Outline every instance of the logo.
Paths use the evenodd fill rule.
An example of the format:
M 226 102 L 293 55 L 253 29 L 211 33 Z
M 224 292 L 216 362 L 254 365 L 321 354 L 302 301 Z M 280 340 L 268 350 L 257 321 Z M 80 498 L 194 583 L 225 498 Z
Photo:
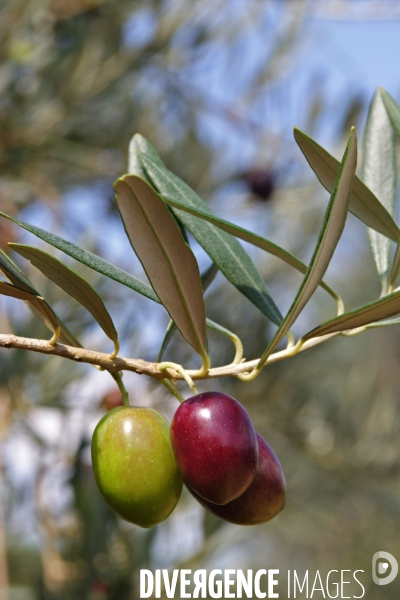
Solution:
M 397 561 L 394 556 L 387 552 L 381 551 L 375 553 L 372 559 L 372 577 L 375 584 L 380 585 L 386 585 L 392 582 L 396 577 L 398 573 L 398 565 Z M 387 575 L 383 577 L 383 575 Z

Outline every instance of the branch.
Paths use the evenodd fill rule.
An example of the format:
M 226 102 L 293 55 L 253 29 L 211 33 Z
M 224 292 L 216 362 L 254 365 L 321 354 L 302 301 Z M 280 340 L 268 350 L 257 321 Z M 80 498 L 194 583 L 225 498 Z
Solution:
M 62 357 L 70 360 L 99 366 L 111 373 L 115 373 L 126 370 L 149 376 L 158 380 L 169 379 L 179 380 L 183 379 L 182 375 L 173 369 L 158 371 L 158 363 L 147 362 L 141 359 L 137 359 L 118 357 L 112 359 L 109 354 L 70 346 L 58 343 L 52 345 L 46 340 L 40 340 L 20 337 L 10 334 L 0 334 L 0 348 L 28 350 L 44 354 Z M 209 369 L 206 374 L 200 370 L 187 370 L 187 374 L 193 379 L 207 379 L 232 376 L 248 372 L 255 368 L 258 363 L 258 359 L 237 364 L 233 363 L 223 366 Z M 303 352 L 341 333 L 334 333 L 305 341 L 297 353 Z M 295 356 L 291 347 L 271 355 L 265 364 L 271 364 Z

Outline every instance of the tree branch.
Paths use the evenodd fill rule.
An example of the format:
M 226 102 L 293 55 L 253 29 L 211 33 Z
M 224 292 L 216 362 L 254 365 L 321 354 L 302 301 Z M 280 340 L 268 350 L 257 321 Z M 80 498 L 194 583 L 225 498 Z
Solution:
M 75 361 L 99 366 L 111 373 L 115 373 L 126 370 L 149 376 L 156 379 L 183 379 L 181 374 L 173 369 L 158 371 L 157 363 L 147 362 L 141 359 L 137 359 L 118 357 L 111 359 L 109 355 L 104 353 L 57 343 L 52 345 L 46 340 L 40 340 L 20 337 L 10 334 L 0 334 L 0 348 L 15 349 L 22 349 L 60 357 Z M 259 359 L 238 363 L 233 363 L 220 367 L 212 368 L 205 374 L 197 370 L 187 370 L 188 375 L 193 379 L 206 379 L 233 376 L 251 371 L 257 366 Z M 341 334 L 339 333 L 331 334 L 308 340 L 302 345 L 298 353 L 303 352 L 327 340 Z M 271 364 L 292 357 L 293 353 L 289 348 L 273 354 L 269 357 L 266 364 Z

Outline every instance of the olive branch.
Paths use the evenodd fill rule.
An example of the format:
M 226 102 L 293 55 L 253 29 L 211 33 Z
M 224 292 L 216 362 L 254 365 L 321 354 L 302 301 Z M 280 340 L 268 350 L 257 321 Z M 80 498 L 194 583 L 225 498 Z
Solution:
M 83 264 L 165 307 L 171 318 L 156 362 L 120 357 L 118 333 L 103 300 L 88 282 L 52 255 L 34 246 L 10 243 L 10 248 L 29 261 L 47 277 L 88 310 L 115 346 L 110 354 L 85 349 L 7 253 L 0 251 L 0 269 L 8 281 L 0 281 L 0 293 L 26 302 L 53 334 L 49 341 L 0 334 L 0 347 L 28 350 L 90 364 L 107 371 L 118 379 L 122 371 L 132 371 L 162 381 L 173 381 L 188 378 L 196 380 L 233 376 L 245 381 L 254 380 L 266 365 L 293 357 L 334 337 L 356 335 L 370 328 L 399 323 L 400 291 L 395 290 L 400 267 L 400 230 L 394 220 L 396 192 L 396 153 L 395 136 L 400 134 L 400 107 L 385 90 L 378 88 L 371 104 L 363 141 L 362 179 L 357 176 L 357 136 L 353 127 L 341 161 L 337 160 L 316 142 L 298 129 L 294 131 L 295 139 L 316 176 L 331 195 L 310 263 L 306 265 L 288 251 L 267 239 L 213 214 L 207 204 L 185 183 L 170 171 L 147 140 L 138 134 L 133 137 L 129 149 L 129 172 L 115 182 L 116 200 L 127 235 L 149 279 L 149 285 L 92 253 L 56 235 L 0 212 L 0 216 L 10 220 L 52 246 Z M 342 299 L 323 279 L 344 229 L 349 210 L 365 223 L 382 288 L 381 297 L 367 304 L 346 312 Z M 261 358 L 244 359 L 242 342 L 235 333 L 207 318 L 203 295 L 218 271 L 277 327 Z M 253 262 L 238 240 L 246 241 L 283 261 L 303 274 L 303 278 L 287 314 L 283 316 Z M 336 315 L 295 340 L 291 328 L 318 287 L 324 289 L 336 303 Z M 181 366 L 162 362 L 165 349 L 177 330 L 200 357 L 202 366 L 196 370 L 186 370 Z M 207 345 L 207 327 L 230 339 L 236 349 L 232 363 L 220 366 L 211 365 Z M 188 241 L 187 232 L 191 233 L 211 259 L 210 267 L 202 274 Z M 375 157 L 383 153 L 392 160 L 376 161 Z M 287 348 L 277 349 L 286 336 Z

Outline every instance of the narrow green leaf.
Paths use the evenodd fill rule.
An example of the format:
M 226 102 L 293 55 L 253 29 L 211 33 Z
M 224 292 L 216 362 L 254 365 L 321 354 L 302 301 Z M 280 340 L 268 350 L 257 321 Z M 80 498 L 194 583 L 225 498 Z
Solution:
M 216 264 L 212 262 L 208 268 L 201 274 L 201 281 L 203 292 L 206 292 L 209 287 L 214 280 L 219 270 Z
M 171 319 L 168 324 L 162 343 L 159 352 L 157 356 L 156 362 L 161 362 L 165 351 L 173 337 L 177 329 L 177 328 L 173 320 Z
M 164 353 L 168 345 L 172 339 L 177 328 L 173 320 L 170 320 L 163 340 L 157 357 L 157 362 L 161 362 Z M 215 263 L 211 263 L 211 264 L 201 275 L 201 282 L 204 293 L 211 284 L 218 272 L 218 268 Z
M 146 152 L 146 145 L 144 139 L 141 135 L 135 135 L 131 140 L 129 145 L 128 156 L 128 174 L 136 175 L 140 177 L 145 180 L 147 180 L 146 173 L 141 163 L 140 158 L 140 152 Z
M 118 335 L 111 318 L 102 300 L 95 290 L 85 280 L 63 264 L 57 259 L 42 250 L 30 246 L 14 243 L 9 243 L 10 247 L 27 259 L 47 277 L 75 299 L 90 312 L 109 338 L 114 342 L 117 353 L 119 347 L 118 340 Z
M 357 137 L 353 127 L 340 167 L 336 182 L 326 211 L 323 223 L 317 243 L 306 274 L 303 280 L 293 303 L 280 327 L 258 363 L 257 370 L 263 366 L 270 355 L 287 333 L 313 294 L 322 278 L 330 262 L 344 228 L 347 215 L 351 190 L 357 162 Z
M 151 287 L 142 281 L 94 254 L 54 234 L 52 234 L 40 228 L 19 220 L 5 213 L 0 211 L 0 215 L 12 221 L 29 232 L 75 259 L 75 260 L 137 292 L 154 301 L 160 303 L 160 301 Z
M 309 332 L 303 338 L 304 341 L 313 338 L 337 332 L 345 331 L 372 324 L 376 322 L 396 315 L 400 313 L 400 291 L 388 295 L 356 309 L 345 313 L 340 316 L 328 321 Z
M 388 92 L 382 88 L 377 88 L 380 92 L 383 101 L 387 112 L 393 127 L 399 137 L 400 135 L 400 106 Z
M 206 341 L 205 310 L 199 270 L 197 262 L 191 250 L 184 240 L 176 222 L 163 201 L 148 183 L 135 175 L 127 175 L 116 181 L 114 188 L 117 194 L 117 203 L 129 238 L 135 251 L 138 256 L 155 291 L 184 337 L 193 348 L 203 357 L 207 356 Z
M 379 201 L 372 191 L 356 176 L 354 178 L 352 192 L 350 197 L 349 210 L 367 225 L 384 235 L 393 240 L 398 241 L 400 237 L 400 230 L 394 221 L 390 213 Z M 322 185 L 331 193 L 338 173 L 340 163 L 323 148 L 308 136 L 296 128 L 294 128 L 294 137 L 310 166 L 317 176 Z
M 217 230 L 204 220 L 200 221 L 187 212 L 180 210 L 176 213 L 182 222 L 208 254 L 228 280 L 274 323 L 278 325 L 282 322 L 282 316 L 251 259 L 239 242 L 222 231 Z M 155 188 L 161 195 L 176 199 L 181 203 L 189 207 L 199 209 L 213 217 L 213 215 L 205 202 L 185 183 L 165 167 L 153 148 L 143 137 L 137 135 L 138 144 L 141 148 L 140 159 L 145 169 L 147 177 Z M 172 208 L 175 214 L 176 209 Z
M 142 162 L 142 158 L 145 156 L 155 164 L 164 169 L 166 168 L 161 158 L 152 145 L 145 137 L 140 134 L 135 134 L 131 140 L 129 148 L 130 154 L 132 154 L 132 160 L 130 156 L 130 164 L 134 170 L 140 168 L 137 161 L 138 157 L 142 169 L 144 168 Z M 146 169 L 143 171 L 147 174 Z M 139 174 L 135 172 L 134 174 Z
M 26 291 L 39 296 L 39 293 L 24 275 L 18 267 L 12 260 L 4 251 L 0 249 L 0 269 L 9 280 L 12 284 L 19 288 Z
M 206 221 L 225 231 L 231 235 L 239 238 L 279 258 L 305 275 L 308 267 L 291 253 L 287 251 L 263 237 L 223 219 L 207 213 L 200 209 L 187 206 L 177 200 L 162 196 L 162 198 L 167 205 L 188 213 L 198 218 Z M 335 294 L 328 285 L 322 281 L 320 285 L 333 296 Z
M 400 136 L 400 108 L 399 104 L 395 101 L 389 93 L 382 88 L 378 88 L 380 91 L 384 105 L 392 125 L 397 135 Z M 400 269 L 400 240 L 398 244 L 393 262 L 392 269 L 390 277 L 390 283 L 394 286 L 398 276 Z
M 396 198 L 397 175 L 395 137 L 387 111 L 379 88 L 378 88 L 371 103 L 369 111 L 363 139 L 363 179 L 368 186 L 377 196 L 382 204 L 390 214 L 394 214 Z M 384 292 L 386 292 L 390 273 L 392 242 L 388 238 L 369 228 L 368 234 L 378 273 L 381 278 Z
M 0 282 L 0 294 L 12 297 L 30 303 L 41 316 L 40 317 L 43 321 L 45 318 L 46 325 L 54 334 L 56 338 L 56 342 L 59 336 L 59 325 L 57 317 L 54 312 L 45 300 L 41 297 L 29 291 L 17 287 L 12 284 L 4 282 Z
M 21 289 L 41 297 L 41 295 L 34 287 L 27 277 L 22 273 L 18 267 L 6 253 L 0 249 L 0 268 L 12 284 Z M 61 319 L 56 315 L 61 331 L 60 342 L 77 347 L 82 347 L 80 343 L 68 329 Z M 36 306 L 29 302 L 27 303 L 32 312 L 52 331 L 54 331 L 50 321 L 49 321 L 47 314 L 51 308 L 46 301 L 47 300 L 41 299 L 48 307 L 44 312 L 37 309 Z

